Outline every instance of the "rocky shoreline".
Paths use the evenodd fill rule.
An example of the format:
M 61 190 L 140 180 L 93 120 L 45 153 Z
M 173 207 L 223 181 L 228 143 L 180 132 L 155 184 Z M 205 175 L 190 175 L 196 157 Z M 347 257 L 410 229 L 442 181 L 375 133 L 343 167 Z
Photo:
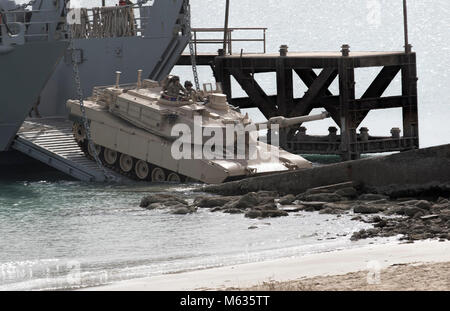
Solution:
M 199 195 L 192 199 L 185 199 L 182 194 L 153 194 L 142 199 L 140 206 L 148 210 L 163 209 L 172 214 L 183 215 L 195 213 L 200 209 L 207 209 L 211 212 L 221 212 L 231 214 L 243 214 L 246 218 L 257 219 L 288 216 L 293 213 L 306 212 L 317 212 L 321 214 L 340 215 L 349 215 L 353 216 L 352 220 L 361 221 L 372 224 L 374 228 L 353 233 L 351 240 L 357 240 L 378 237 L 388 237 L 400 235 L 402 240 L 412 241 L 430 239 L 450 240 L 450 184 L 432 184 L 420 187 L 397 189 L 390 188 L 382 193 L 371 192 L 352 182 L 347 182 L 339 184 L 310 189 L 303 193 L 283 195 L 273 191 L 250 192 L 243 195 L 228 196 L 220 195 Z

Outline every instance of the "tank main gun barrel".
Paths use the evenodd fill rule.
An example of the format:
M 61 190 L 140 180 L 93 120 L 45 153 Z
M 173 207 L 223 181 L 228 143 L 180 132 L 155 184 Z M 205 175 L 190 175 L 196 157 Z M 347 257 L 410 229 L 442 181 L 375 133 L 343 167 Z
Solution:
M 317 121 L 319 120 L 323 120 L 330 117 L 330 114 L 327 112 L 323 112 L 320 114 L 308 116 L 303 116 L 290 118 L 286 118 L 281 116 L 271 118 L 267 122 L 259 123 L 256 124 L 258 128 L 265 126 L 269 128 L 274 125 L 279 125 L 280 128 L 285 128 L 300 124 L 307 122 Z

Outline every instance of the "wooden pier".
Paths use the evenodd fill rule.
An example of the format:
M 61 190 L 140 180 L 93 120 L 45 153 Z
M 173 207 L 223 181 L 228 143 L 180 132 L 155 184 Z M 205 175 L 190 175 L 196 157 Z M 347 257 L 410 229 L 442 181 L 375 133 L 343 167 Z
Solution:
M 281 46 L 279 54 L 243 54 L 231 55 L 220 49 L 218 54 L 196 54 L 197 65 L 211 66 L 217 82 L 221 82 L 230 103 L 241 108 L 258 108 L 268 118 L 279 115 L 289 117 L 308 115 L 314 108 L 322 108 L 329 112 L 339 128 L 330 127 L 328 136 L 308 136 L 304 127 L 296 127 L 279 134 L 282 147 L 289 151 L 299 154 L 339 154 L 346 160 L 359 158 L 361 154 L 411 150 L 419 148 L 416 54 L 411 52 L 351 52 L 348 45 L 343 45 L 340 52 L 306 52 L 300 53 L 288 52 L 287 46 Z M 372 109 L 403 108 L 403 124 L 394 125 L 389 137 L 370 137 L 367 128 L 361 128 L 358 134 L 358 128 Z M 360 99 L 355 97 L 355 68 L 379 67 L 380 71 Z M 269 96 L 254 78 L 256 73 L 276 72 L 277 95 Z M 402 92 L 396 96 L 382 96 L 399 72 L 402 78 Z M 294 98 L 294 73 L 298 76 L 308 89 L 303 98 Z M 249 95 L 245 98 L 234 98 L 231 89 L 231 77 L 234 77 L 244 91 Z M 329 87 L 337 78 L 339 82 L 339 94 L 330 93 Z M 190 55 L 182 55 L 177 65 L 191 65 Z M 318 75 L 315 70 L 322 70 Z

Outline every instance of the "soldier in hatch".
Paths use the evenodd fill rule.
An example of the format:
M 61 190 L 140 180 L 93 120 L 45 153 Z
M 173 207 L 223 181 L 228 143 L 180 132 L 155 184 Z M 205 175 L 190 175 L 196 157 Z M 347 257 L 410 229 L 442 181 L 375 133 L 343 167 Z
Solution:
M 185 85 L 186 92 L 186 96 L 188 100 L 192 100 L 194 102 L 203 102 L 204 100 L 197 92 L 193 87 L 193 85 L 191 81 L 186 81 L 184 87 Z
M 164 93 L 168 96 L 175 98 L 179 98 L 180 96 L 184 96 L 186 93 L 186 89 L 182 86 L 180 82 L 180 78 L 177 76 L 173 76 L 169 81 L 167 85 L 164 90 Z

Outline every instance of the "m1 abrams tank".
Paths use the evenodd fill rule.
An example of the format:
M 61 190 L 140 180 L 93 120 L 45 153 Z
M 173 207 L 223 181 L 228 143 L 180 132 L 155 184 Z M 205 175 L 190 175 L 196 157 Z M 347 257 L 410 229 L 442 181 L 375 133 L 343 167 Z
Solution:
M 175 182 L 196 181 L 212 184 L 258 175 L 274 173 L 312 167 L 311 163 L 299 156 L 287 152 L 277 147 L 260 142 L 254 134 L 266 126 L 270 127 L 275 124 L 286 127 L 301 123 L 328 117 L 326 113 L 315 116 L 287 119 L 280 117 L 271 119 L 267 122 L 256 124 L 246 115 L 241 114 L 238 110 L 227 103 L 226 96 L 221 92 L 220 85 L 204 84 L 204 90 L 185 96 L 171 96 L 167 91 L 167 80 L 161 84 L 151 80 L 141 81 L 139 72 L 137 84 L 119 85 L 120 72 L 115 86 L 94 88 L 93 95 L 84 101 L 85 115 L 90 125 L 91 140 L 95 145 L 88 143 L 79 100 L 68 100 L 67 105 L 70 112 L 70 118 L 74 121 L 73 130 L 75 139 L 87 156 L 94 157 L 96 152 L 104 165 L 124 175 L 140 180 L 147 180 L 155 182 Z M 227 129 L 233 128 L 252 128 L 252 131 L 233 131 L 231 137 Z M 216 137 L 215 144 L 210 143 Z M 209 154 L 204 150 L 209 150 L 213 155 Z

